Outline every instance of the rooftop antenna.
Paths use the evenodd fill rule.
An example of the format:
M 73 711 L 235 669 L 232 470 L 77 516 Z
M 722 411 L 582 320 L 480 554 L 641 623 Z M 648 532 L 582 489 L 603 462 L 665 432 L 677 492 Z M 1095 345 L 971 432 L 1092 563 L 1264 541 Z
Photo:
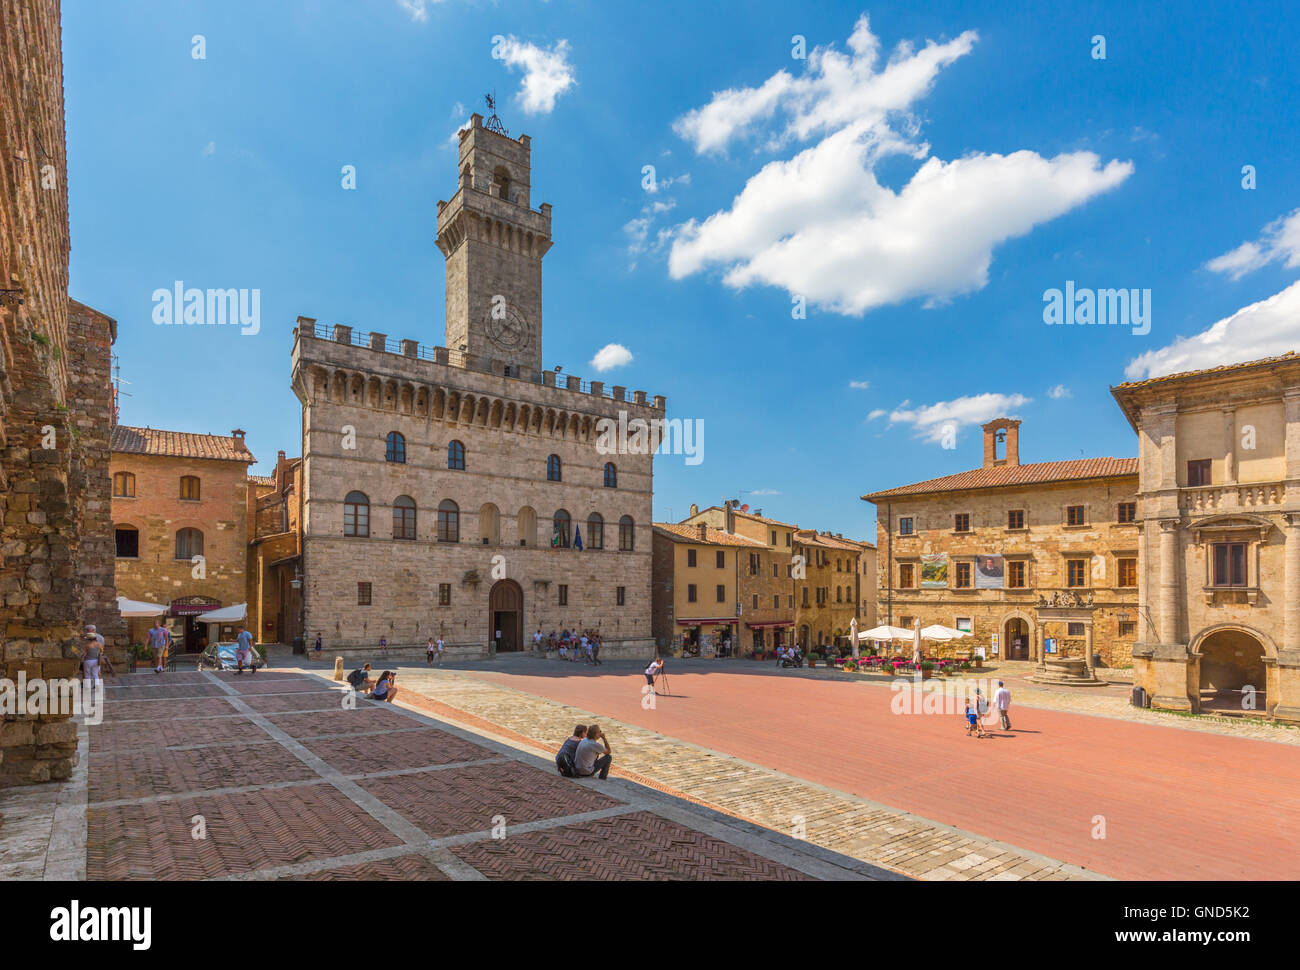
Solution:
M 495 91 L 484 96 L 489 113 L 489 115 L 484 124 L 486 129 L 508 137 L 509 133 L 505 128 L 496 112 L 497 105 Z

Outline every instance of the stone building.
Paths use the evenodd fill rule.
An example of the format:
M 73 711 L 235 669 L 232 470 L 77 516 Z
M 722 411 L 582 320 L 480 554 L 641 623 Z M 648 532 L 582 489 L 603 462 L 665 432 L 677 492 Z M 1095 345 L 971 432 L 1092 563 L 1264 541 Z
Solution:
M 828 645 L 851 648 L 851 623 L 856 618 L 860 631 L 876 626 L 876 550 L 872 544 L 846 539 L 841 535 L 813 530 L 798 530 L 794 536 L 795 551 L 802 559 L 805 578 L 796 584 L 795 636 L 802 650 L 814 649 Z
M 516 650 L 526 645 L 536 630 L 600 629 L 607 655 L 651 650 L 652 433 L 664 423 L 665 399 L 551 370 L 542 370 L 541 260 L 550 247 L 551 206 L 530 207 L 530 140 L 490 128 L 476 115 L 459 137 L 459 186 L 451 201 L 438 203 L 438 244 L 447 261 L 446 347 L 430 347 L 340 325 L 328 330 L 301 316 L 294 335 L 292 385 L 303 407 L 301 485 L 303 632 L 310 642 L 319 632 L 328 650 L 372 650 L 383 636 L 391 646 L 421 646 L 430 635 L 442 635 L 454 651 Z
M 1045 656 L 1093 658 L 1096 654 L 1104 666 L 1128 666 L 1138 634 L 1139 527 L 1137 514 L 1138 460 L 1100 458 L 1020 464 L 1019 421 L 1003 418 L 984 424 L 984 466 L 936 479 L 879 491 L 862 497 L 877 506 L 879 576 L 878 621 L 910 628 L 914 619 L 969 631 L 976 639 L 960 642 L 962 651 L 983 646 L 992 656 L 1041 662 Z M 938 655 L 954 648 L 930 647 Z
M 710 656 L 752 652 L 752 639 L 748 649 L 742 641 L 740 610 L 744 595 L 742 591 L 752 555 L 761 555 L 767 546 L 761 541 L 699 523 L 654 523 L 653 537 L 652 629 L 657 647 Z
M 7 0 L 0 7 L 0 606 L 3 677 L 13 680 L 22 672 L 31 680 L 73 677 L 76 670 L 75 637 L 84 622 L 95 623 L 104 634 L 110 658 L 121 659 L 124 629 L 116 607 L 108 529 L 108 436 L 115 419 L 109 369 L 116 325 L 110 318 L 68 298 L 69 231 L 60 11 L 58 0 Z M 0 786 L 67 778 L 76 762 L 77 729 L 66 717 L 6 715 L 0 725 Z
M 792 644 L 795 619 L 795 582 L 792 571 L 795 526 L 750 512 L 746 506 L 737 507 L 733 501 L 723 506 L 712 506 L 702 510 L 693 505 L 684 525 L 704 525 L 748 539 L 759 544 L 759 548 L 748 550 L 741 563 L 735 614 L 738 619 L 738 652 L 742 655 L 774 650 L 779 646 Z
M 258 632 L 259 642 L 288 644 L 302 634 L 301 511 L 301 458 L 288 459 L 280 450 L 272 476 L 249 476 L 247 518 L 249 530 L 247 601 L 250 629 Z
M 1133 651 L 1136 682 L 1151 695 L 1153 706 L 1177 710 L 1257 710 L 1288 721 L 1300 721 L 1300 355 L 1292 352 L 1283 356 L 1118 385 L 1111 391 L 1139 437 L 1138 536 L 1141 548 L 1139 579 L 1140 637 Z
M 248 544 L 247 469 L 255 460 L 245 445 L 243 430 L 236 429 L 230 436 L 199 434 L 118 425 L 113 429 L 111 470 L 113 527 L 117 591 L 126 598 L 169 606 L 165 620 L 180 651 L 193 652 L 202 649 L 209 632 L 200 619 L 202 613 L 246 602 L 246 569 Z M 151 619 L 130 619 L 131 643 L 142 644 Z M 232 627 L 215 631 L 223 640 L 234 637 Z

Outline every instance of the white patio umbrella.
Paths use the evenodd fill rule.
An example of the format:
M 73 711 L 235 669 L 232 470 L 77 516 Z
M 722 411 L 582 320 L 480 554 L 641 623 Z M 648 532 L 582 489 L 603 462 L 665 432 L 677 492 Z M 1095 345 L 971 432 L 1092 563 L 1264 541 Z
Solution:
M 850 632 L 852 651 L 852 655 L 855 661 L 859 658 L 859 647 L 857 621 L 856 616 L 851 619 L 850 626 Z
M 858 640 L 910 640 L 913 636 L 913 631 L 909 629 L 887 625 L 882 625 L 857 633 Z
M 207 624 L 221 624 L 236 623 L 246 619 L 247 611 L 247 603 L 242 603 L 236 605 L 199 614 L 196 618 Z
M 919 664 L 922 660 L 922 630 L 919 616 L 914 620 L 913 641 L 913 662 Z
M 165 614 L 170 610 L 168 606 L 142 601 L 131 600 L 124 596 L 117 596 L 117 604 L 119 613 L 125 618 L 151 617 Z
M 973 634 L 936 624 L 921 629 L 920 633 L 923 639 L 939 642 L 944 642 L 963 639 Z

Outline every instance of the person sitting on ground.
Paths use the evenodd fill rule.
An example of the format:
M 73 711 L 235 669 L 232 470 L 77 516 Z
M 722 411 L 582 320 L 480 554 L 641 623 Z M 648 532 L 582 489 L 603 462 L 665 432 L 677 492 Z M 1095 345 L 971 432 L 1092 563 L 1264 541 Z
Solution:
M 578 746 L 586 737 L 587 729 L 586 725 L 579 724 L 574 727 L 573 735 L 564 742 L 556 756 L 557 769 L 566 777 L 576 776 L 576 766 L 575 757 Z
M 578 743 L 574 759 L 579 777 L 590 777 L 598 775 L 601 780 L 606 780 L 612 763 L 612 750 L 608 741 L 598 725 L 591 725 L 587 727 L 586 737 Z
M 371 663 L 365 663 L 362 667 L 355 670 L 350 673 L 347 678 L 348 683 L 357 691 L 363 691 L 367 690 L 373 686 L 375 682 L 369 679 L 368 675 L 371 670 Z
M 395 675 L 393 671 L 386 670 L 380 676 L 370 691 L 370 698 L 390 703 L 394 698 L 398 689 L 394 685 Z

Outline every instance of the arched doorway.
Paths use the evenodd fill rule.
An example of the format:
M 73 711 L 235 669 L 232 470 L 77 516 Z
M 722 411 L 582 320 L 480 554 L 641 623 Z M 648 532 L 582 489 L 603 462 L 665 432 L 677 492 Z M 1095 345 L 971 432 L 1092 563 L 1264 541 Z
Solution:
M 489 597 L 489 640 L 496 643 L 497 652 L 516 651 L 521 649 L 523 622 L 523 596 L 521 587 L 514 580 L 502 579 L 492 586 Z
M 1264 661 L 1266 654 L 1263 644 L 1247 632 L 1236 629 L 1222 629 L 1211 634 L 1202 641 L 1199 648 L 1200 695 L 1202 709 L 1221 709 L 1239 711 L 1246 709 L 1266 711 L 1267 670 Z M 1250 699 L 1251 707 L 1247 708 L 1244 699 L 1249 687 L 1255 693 Z
M 1006 621 L 1004 628 L 1003 649 L 1005 660 L 1029 660 L 1029 628 L 1027 622 L 1021 617 L 1012 617 Z
M 799 640 L 798 644 L 801 650 L 806 653 L 809 648 L 809 644 L 810 630 L 809 626 L 805 624 L 800 627 L 799 632 Z

